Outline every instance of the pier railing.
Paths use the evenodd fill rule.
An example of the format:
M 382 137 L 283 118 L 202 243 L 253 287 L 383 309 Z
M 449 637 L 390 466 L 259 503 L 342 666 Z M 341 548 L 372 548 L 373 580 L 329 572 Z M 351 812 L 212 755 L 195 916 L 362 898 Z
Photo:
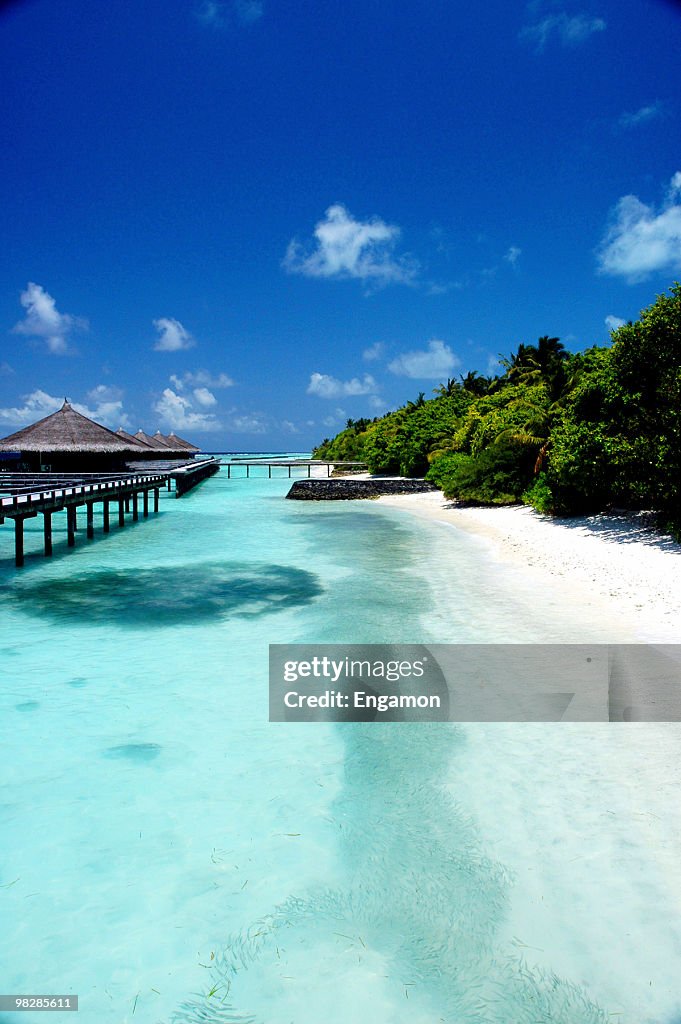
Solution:
M 273 460 L 261 459 L 234 459 L 220 464 L 227 469 L 227 477 L 232 478 L 234 468 L 245 468 L 246 472 L 239 476 L 249 478 L 251 468 L 268 469 L 268 478 L 272 478 L 272 470 L 279 468 L 287 469 L 289 479 L 292 475 L 292 469 L 307 469 L 307 477 L 311 478 L 312 470 L 317 469 L 322 471 L 326 468 L 326 476 L 330 477 L 333 470 L 338 469 L 364 471 L 368 468 L 366 463 L 358 461 L 328 462 L 321 460 L 299 459 L 277 459 Z
M 160 488 L 169 480 L 169 474 L 144 474 L 132 476 L 119 476 L 87 483 L 74 482 L 70 485 L 39 489 L 13 488 L 9 481 L 0 482 L 0 490 L 13 492 L 0 498 L 0 525 L 6 517 L 14 520 L 15 536 L 15 563 L 18 568 L 24 565 L 24 521 L 43 514 L 44 553 L 47 558 L 53 554 L 52 531 L 52 515 L 65 510 L 67 515 L 67 542 L 69 547 L 74 547 L 77 528 L 77 508 L 86 507 L 86 537 L 91 540 L 94 536 L 94 506 L 98 501 L 103 503 L 103 533 L 110 533 L 110 502 L 115 501 L 118 505 L 118 526 L 125 527 L 125 513 L 132 511 L 132 521 L 139 519 L 139 496 L 142 495 L 142 515 L 147 519 L 149 512 L 149 493 L 153 493 L 153 510 L 158 513 Z

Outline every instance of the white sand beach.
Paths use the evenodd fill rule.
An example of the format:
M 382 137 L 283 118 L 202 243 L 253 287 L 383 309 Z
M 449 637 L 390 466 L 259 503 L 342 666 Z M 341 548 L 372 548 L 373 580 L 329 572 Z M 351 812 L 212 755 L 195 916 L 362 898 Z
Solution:
M 467 764 L 453 768 L 447 784 L 453 799 L 475 821 L 490 853 L 509 869 L 515 880 L 505 931 L 507 942 L 530 968 L 554 970 L 581 983 L 623 1024 L 670 1024 L 681 1011 L 677 969 L 681 958 L 681 815 L 681 725 L 672 722 L 545 724 L 481 723 L 466 726 Z M 552 519 L 526 507 L 460 508 L 435 492 L 381 497 L 378 501 L 479 537 L 483 553 L 551 605 L 561 601 L 578 608 L 613 641 L 673 643 L 681 639 L 681 545 L 653 530 L 646 514 L 605 514 L 579 519 Z
M 539 514 L 529 507 L 469 508 L 457 507 L 438 491 L 411 495 L 383 496 L 379 501 L 475 535 L 486 543 L 490 557 L 522 571 L 539 592 L 563 593 L 566 601 L 591 610 L 594 617 L 609 621 L 618 632 L 611 639 L 653 643 L 673 643 L 681 641 L 681 544 L 653 529 L 646 513 L 601 514 L 590 517 L 559 519 Z

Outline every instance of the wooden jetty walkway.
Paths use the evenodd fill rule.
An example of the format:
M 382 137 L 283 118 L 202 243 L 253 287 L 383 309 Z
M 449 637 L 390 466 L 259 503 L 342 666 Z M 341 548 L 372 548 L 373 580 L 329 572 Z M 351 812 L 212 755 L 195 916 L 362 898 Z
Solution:
M 52 535 L 52 515 L 65 510 L 67 517 L 67 542 L 69 547 L 74 547 L 77 528 L 77 508 L 86 506 L 86 534 L 88 539 L 94 538 L 94 506 L 97 501 L 103 504 L 103 533 L 110 533 L 110 505 L 113 500 L 118 504 L 118 527 L 125 527 L 125 513 L 132 508 L 132 520 L 137 521 L 139 517 L 138 499 L 141 493 L 144 519 L 149 515 L 149 493 L 153 492 L 153 510 L 158 513 L 160 488 L 168 481 L 168 474 L 150 474 L 138 476 L 126 476 L 59 486 L 44 490 L 28 490 L 24 487 L 9 495 L 0 497 L 0 524 L 7 518 L 13 519 L 15 531 L 15 563 L 18 568 L 24 565 L 24 520 L 43 514 L 44 553 L 47 558 L 53 554 Z M 8 485 L 2 480 L 0 486 L 4 491 Z
M 288 469 L 288 478 L 292 477 L 291 470 L 297 468 L 307 469 L 307 477 L 311 478 L 311 470 L 317 468 L 326 469 L 326 475 L 330 478 L 332 470 L 336 468 L 352 469 L 363 471 L 367 469 L 366 463 L 357 461 L 327 462 L 321 460 L 299 459 L 242 459 L 237 458 L 221 463 L 222 467 L 227 467 L 227 477 L 232 478 L 234 468 L 246 468 L 246 473 L 240 476 L 250 477 L 250 468 L 268 468 L 268 478 L 272 478 L 272 468 L 284 468 Z
M 15 543 L 15 563 L 18 568 L 24 566 L 24 521 L 42 514 L 43 520 L 44 553 L 47 558 L 53 554 L 52 531 L 52 515 L 66 510 L 67 522 L 67 542 L 69 547 L 75 546 L 77 528 L 77 510 L 85 505 L 86 515 L 86 535 L 88 539 L 94 538 L 94 507 L 96 503 L 102 503 L 103 533 L 110 533 L 110 504 L 117 503 L 119 529 L 125 526 L 125 514 L 131 512 L 133 522 L 139 521 L 139 500 L 141 496 L 143 519 L 149 516 L 150 493 L 153 497 L 153 512 L 159 512 L 159 490 L 165 486 L 170 490 L 172 479 L 175 483 L 176 497 L 180 497 L 208 476 L 219 471 L 219 463 L 214 459 L 196 461 L 180 467 L 153 472 L 140 472 L 125 474 L 106 474 L 0 473 L 0 525 L 7 518 L 14 521 Z

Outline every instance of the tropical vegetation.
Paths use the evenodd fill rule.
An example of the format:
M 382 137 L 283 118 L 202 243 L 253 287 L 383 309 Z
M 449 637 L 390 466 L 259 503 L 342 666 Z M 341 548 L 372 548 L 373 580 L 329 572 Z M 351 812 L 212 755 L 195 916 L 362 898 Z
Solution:
M 595 346 L 578 353 L 569 353 L 559 339 L 545 334 L 534 343 L 522 343 L 507 357 L 500 357 L 501 373 L 487 378 L 473 371 L 440 385 L 428 400 L 423 393 L 401 408 L 374 419 L 349 420 L 344 430 L 315 449 L 316 458 L 365 461 L 373 473 L 425 476 L 458 502 L 491 505 L 525 502 L 546 513 L 568 515 L 593 513 L 611 507 L 656 510 L 666 526 L 681 533 L 681 285 L 676 283 L 633 321 L 613 330 L 609 347 Z

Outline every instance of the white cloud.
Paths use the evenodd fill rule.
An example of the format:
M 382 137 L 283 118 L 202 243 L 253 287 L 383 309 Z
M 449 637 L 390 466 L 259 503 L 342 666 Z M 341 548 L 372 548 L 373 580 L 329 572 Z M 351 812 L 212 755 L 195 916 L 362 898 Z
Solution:
M 464 286 L 464 280 L 455 280 L 450 282 L 432 281 L 427 283 L 426 288 L 427 294 L 433 296 L 438 296 L 447 294 L 454 290 L 461 290 Z
M 0 376 L 9 376 L 15 373 L 14 369 L 6 362 L 3 361 L 0 365 Z
M 154 409 L 161 418 L 162 422 L 174 431 L 191 430 L 197 432 L 203 432 L 221 429 L 221 424 L 212 413 L 205 413 L 196 411 L 191 400 L 184 396 L 179 395 L 170 388 L 165 388 L 161 397 L 154 405 Z
M 195 340 L 179 321 L 173 318 L 161 318 L 153 320 L 153 325 L 159 333 L 159 337 L 153 348 L 157 351 L 177 351 L 189 349 L 195 345 Z
M 554 14 L 550 14 L 533 24 L 525 27 L 520 34 L 521 38 L 529 40 L 535 45 L 537 52 L 543 52 L 550 41 L 555 39 L 563 46 L 575 46 L 589 38 L 592 34 L 606 30 L 606 23 L 602 18 L 594 17 L 581 13 L 570 16 L 565 11 Z
M 202 408 L 209 408 L 214 406 L 217 404 L 217 400 L 211 391 L 204 387 L 194 389 L 193 394 L 195 400 Z
M 317 246 L 307 253 L 296 239 L 291 241 L 282 264 L 287 271 L 313 277 L 344 279 L 358 279 L 377 286 L 392 283 L 411 284 L 417 275 L 418 267 L 415 261 L 405 256 L 394 256 L 393 251 L 401 229 L 377 218 L 367 221 L 356 221 L 343 205 L 335 204 L 328 208 L 324 219 L 317 224 L 314 231 Z
M 341 381 L 329 375 L 314 372 L 311 375 L 307 390 L 308 394 L 327 399 L 337 398 L 343 396 L 354 396 L 370 394 L 377 390 L 378 385 L 371 375 L 365 374 L 362 379 L 354 378 L 348 381 Z
M 504 255 L 504 259 L 508 262 L 513 266 L 516 265 L 519 258 L 522 253 L 522 249 L 512 244 Z
M 196 12 L 196 16 L 201 23 L 209 27 L 216 28 L 225 28 L 229 21 L 228 10 L 227 4 L 223 3 L 214 2 L 214 0 L 205 0 L 200 5 Z
M 76 411 L 111 429 L 130 426 L 130 420 L 123 410 L 122 392 L 118 389 L 100 385 L 87 393 L 88 403 L 74 401 L 70 402 Z M 53 396 L 39 388 L 24 397 L 24 405 L 19 407 L 0 409 L 0 421 L 15 426 L 21 426 L 33 423 L 59 410 L 64 403 L 64 396 Z
M 43 338 L 50 353 L 57 355 L 69 354 L 68 334 L 75 329 L 86 330 L 88 325 L 85 319 L 61 313 L 57 310 L 54 298 L 41 286 L 33 282 L 29 282 L 26 289 L 20 294 L 20 301 L 26 312 L 25 318 L 14 326 L 13 332 L 31 337 Z
M 621 198 L 614 209 L 610 224 L 601 243 L 598 255 L 599 272 L 625 278 L 632 283 L 642 280 L 654 271 L 675 271 L 681 268 L 681 171 L 672 177 L 666 197 L 658 210 L 643 203 L 635 195 L 628 195 Z
M 618 121 L 618 125 L 622 128 L 633 128 L 656 119 L 663 116 L 663 108 L 661 103 L 657 101 L 653 104 L 647 105 L 634 112 L 626 112 L 621 115 Z
M 128 428 L 131 424 L 128 416 L 123 410 L 123 393 L 121 389 L 114 386 L 101 384 L 90 390 L 86 396 L 89 404 L 73 402 L 73 408 L 99 423 L 115 430 L 119 427 Z
M 238 19 L 242 24 L 251 24 L 260 19 L 263 14 L 263 3 L 258 0 L 235 0 L 234 7 L 235 12 Z
M 292 421 L 288 420 L 283 420 L 281 424 L 281 428 L 284 432 L 292 434 L 296 434 L 301 433 L 299 429 Z
M 262 0 L 232 0 L 232 2 L 217 2 L 217 0 L 203 0 L 196 11 L 196 16 L 203 25 L 215 29 L 226 29 L 235 21 L 243 25 L 253 24 L 262 17 L 264 10 Z
M 58 410 L 62 406 L 64 399 L 52 396 L 41 389 L 37 389 L 25 397 L 23 407 L 4 408 L 0 409 L 0 422 L 15 426 L 22 426 L 36 421 Z
M 367 361 L 376 361 L 383 355 L 384 346 L 382 342 L 377 342 L 363 350 L 363 359 Z
M 264 416 L 259 413 L 247 413 L 233 416 L 228 423 L 228 428 L 232 431 L 239 433 L 259 434 L 263 434 L 267 432 L 267 424 Z
M 606 316 L 604 321 L 606 326 L 609 331 L 613 331 L 625 325 L 626 321 L 620 318 L 613 315 Z
M 215 389 L 221 389 L 230 387 L 234 385 L 234 381 L 225 373 L 219 373 L 214 375 L 203 369 L 185 372 L 181 377 L 175 374 L 171 375 L 169 379 L 177 391 L 183 391 L 185 387 L 191 388 L 198 387 L 205 387 Z
M 442 379 L 448 377 L 452 370 L 460 364 L 460 360 L 455 356 L 450 347 L 440 340 L 434 339 L 429 341 L 426 350 L 416 350 L 405 353 L 398 357 L 389 364 L 389 370 L 397 375 L 406 376 L 413 379 Z

